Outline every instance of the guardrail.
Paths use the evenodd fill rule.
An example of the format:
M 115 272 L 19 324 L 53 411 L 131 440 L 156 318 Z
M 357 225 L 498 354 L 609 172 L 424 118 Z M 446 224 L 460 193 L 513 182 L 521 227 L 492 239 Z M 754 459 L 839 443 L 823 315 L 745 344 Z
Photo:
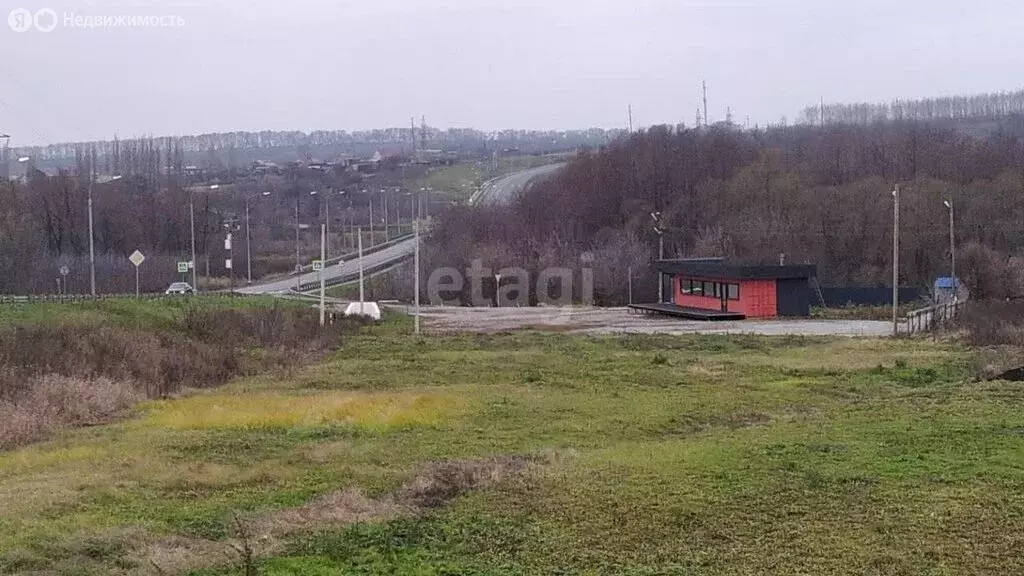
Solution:
M 364 277 L 367 277 L 381 273 L 397 267 L 405 258 L 398 260 L 394 260 L 378 264 L 374 266 L 364 267 L 363 271 Z M 350 283 L 358 280 L 358 268 L 355 268 L 351 274 L 332 278 L 325 281 L 325 287 L 331 287 Z M 320 285 L 319 276 L 313 272 L 314 281 L 304 282 L 298 285 L 297 292 L 307 292 L 319 289 Z
M 904 324 L 905 325 L 904 332 L 911 335 L 933 330 L 955 318 L 965 303 L 962 301 L 956 301 L 932 306 L 909 313 L 906 318 Z
M 186 295 L 157 293 L 144 293 L 137 296 L 131 293 L 117 294 L 103 294 L 94 296 L 86 294 L 76 294 L 58 295 L 52 294 L 30 295 L 0 295 L 0 305 L 11 304 L 56 303 L 77 303 L 108 300 L 120 300 L 139 299 L 150 300 L 184 298 L 192 298 L 210 296 L 222 296 L 232 294 L 227 291 L 212 291 L 199 294 Z M 241 297 L 250 295 L 237 292 L 233 295 Z
M 70 303 L 117 299 L 159 299 L 171 297 L 181 297 L 176 295 L 168 295 L 161 293 L 149 293 L 136 296 L 135 294 L 107 294 L 94 296 L 86 294 L 73 294 L 59 295 L 51 294 L 18 296 L 12 295 L 0 295 L 0 304 L 20 304 L 43 303 Z
M 413 238 L 414 233 L 408 233 L 390 240 L 384 243 L 375 245 L 363 250 L 364 257 L 388 248 Z M 326 265 L 329 266 L 344 261 L 346 262 L 358 258 L 358 251 L 332 257 L 326 260 Z M 303 275 L 314 272 L 311 265 L 303 265 L 301 268 Z M 294 272 L 290 275 L 295 276 Z

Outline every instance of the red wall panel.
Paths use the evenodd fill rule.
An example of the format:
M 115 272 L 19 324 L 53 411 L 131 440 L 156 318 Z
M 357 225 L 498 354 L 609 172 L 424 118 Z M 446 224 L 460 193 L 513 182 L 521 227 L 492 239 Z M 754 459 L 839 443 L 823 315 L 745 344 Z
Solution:
M 750 318 L 773 318 L 777 316 L 776 288 L 776 281 L 772 279 L 768 280 L 747 280 L 741 281 L 719 278 L 691 278 L 695 280 L 714 281 L 725 283 L 740 284 L 740 300 L 728 300 L 728 312 L 741 313 Z M 681 290 L 682 277 L 675 276 L 672 283 L 674 294 L 673 302 L 678 306 L 717 311 L 721 310 L 721 303 L 720 298 L 683 294 Z

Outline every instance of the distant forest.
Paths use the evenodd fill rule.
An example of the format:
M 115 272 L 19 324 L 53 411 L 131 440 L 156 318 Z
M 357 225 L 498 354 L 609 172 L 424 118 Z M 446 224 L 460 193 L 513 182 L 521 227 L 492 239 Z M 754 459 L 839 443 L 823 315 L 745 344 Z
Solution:
M 850 124 L 869 124 L 878 122 L 899 121 L 973 120 L 991 118 L 1001 118 L 1024 114 L 1024 89 L 1012 92 L 904 100 L 895 100 L 890 103 L 870 104 L 866 103 L 846 104 L 827 104 L 823 106 L 812 106 L 805 108 L 798 121 L 805 124 L 820 124 L 823 118 L 825 124 L 841 123 Z
M 532 270 L 556 264 L 578 267 L 584 253 L 593 254 L 599 303 L 623 303 L 626 298 L 628 269 L 644 281 L 642 297 L 651 298 L 656 285 L 649 267 L 659 244 L 650 213 L 661 212 L 669 257 L 727 257 L 754 262 L 817 263 L 821 285 L 891 285 L 892 195 L 896 183 L 902 187 L 901 270 L 903 284 L 925 287 L 950 271 L 947 199 L 956 207 L 959 274 L 977 298 L 1001 298 L 1024 294 L 1024 138 L 1005 132 L 979 138 L 935 121 L 911 117 L 930 106 L 908 103 L 900 119 L 892 119 L 893 109 L 870 112 L 871 121 L 859 122 L 860 105 L 826 107 L 826 113 L 849 121 L 743 131 L 726 124 L 700 129 L 659 126 L 630 135 L 598 151 L 583 153 L 556 178 L 535 186 L 511 207 L 473 214 L 452 214 L 437 228 L 431 265 L 467 266 L 473 255 L 486 254 L 492 267 L 519 266 Z M 1021 94 L 966 99 L 969 112 L 980 114 L 1007 113 L 1010 121 L 1020 122 L 1021 116 L 1009 112 L 1020 105 Z
M 603 146 L 619 137 L 625 131 L 598 129 L 559 131 L 509 130 L 487 132 L 471 129 L 440 129 L 422 125 L 414 127 L 379 129 L 364 131 L 316 131 L 309 133 L 294 131 L 230 132 L 177 137 L 144 137 L 93 142 L 63 143 L 31 147 L 19 147 L 6 151 L 6 161 L 22 156 L 31 157 L 39 167 L 68 168 L 83 153 L 97 156 L 97 169 L 107 173 L 121 173 L 122 164 L 132 164 L 130 156 L 142 148 L 159 149 L 164 157 L 159 162 L 166 163 L 168 156 L 178 163 L 206 168 L 222 167 L 241 168 L 257 160 L 280 162 L 292 160 L 335 160 L 338 155 L 372 156 L 379 149 L 394 149 L 407 155 L 418 149 L 434 149 L 469 155 L 477 155 L 513 149 L 524 154 L 539 154 Z

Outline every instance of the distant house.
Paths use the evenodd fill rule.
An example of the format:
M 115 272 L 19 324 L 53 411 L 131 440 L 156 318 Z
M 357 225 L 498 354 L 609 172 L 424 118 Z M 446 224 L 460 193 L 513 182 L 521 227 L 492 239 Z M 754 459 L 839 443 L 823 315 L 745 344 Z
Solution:
M 940 304 L 953 302 L 954 300 L 963 301 L 967 300 L 969 296 L 961 281 L 950 277 L 941 277 L 936 279 L 934 286 L 934 301 Z

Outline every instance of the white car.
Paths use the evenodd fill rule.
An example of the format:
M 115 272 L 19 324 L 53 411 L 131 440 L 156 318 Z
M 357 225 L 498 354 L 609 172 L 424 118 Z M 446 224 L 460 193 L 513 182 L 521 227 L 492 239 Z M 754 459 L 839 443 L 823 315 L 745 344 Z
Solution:
M 191 286 L 191 285 L 185 282 L 176 282 L 171 284 L 165 292 L 168 295 L 190 295 L 195 293 L 195 290 Z

